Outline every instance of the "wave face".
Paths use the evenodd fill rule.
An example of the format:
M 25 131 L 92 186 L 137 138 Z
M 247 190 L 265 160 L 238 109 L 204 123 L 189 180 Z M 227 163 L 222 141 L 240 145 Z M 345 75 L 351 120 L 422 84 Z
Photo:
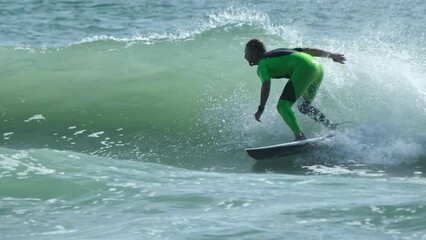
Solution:
M 291 140 L 291 134 L 276 112 L 275 103 L 286 82 L 275 80 L 262 125 L 254 121 L 252 116 L 258 104 L 260 82 L 255 73 L 255 68 L 249 67 L 243 57 L 244 44 L 253 37 L 263 38 L 270 50 L 276 47 L 316 47 L 346 54 L 348 60 L 346 65 L 336 64 L 327 59 L 319 59 L 324 66 L 326 73 L 324 82 L 314 103 L 331 119 L 337 122 L 352 121 L 342 131 L 337 143 L 339 149 L 329 159 L 352 159 L 364 163 L 379 163 L 415 161 L 424 156 L 426 107 L 425 52 L 418 49 L 425 36 L 415 32 L 420 26 L 415 19 L 424 17 L 413 9 L 410 16 L 401 17 L 397 22 L 382 22 L 385 18 L 395 14 L 395 10 L 404 7 L 395 3 L 390 10 L 380 10 L 382 15 L 371 19 L 362 18 L 368 12 L 362 12 L 358 5 L 338 3 L 328 6 L 330 11 L 339 11 L 338 17 L 342 22 L 332 19 L 327 11 L 322 15 L 308 7 L 311 18 L 302 18 L 295 12 L 288 18 L 282 18 L 280 12 L 267 3 L 263 5 L 243 4 L 239 7 L 204 1 L 215 6 L 208 11 L 196 10 L 193 16 L 182 16 L 178 20 L 176 11 L 162 21 L 146 13 L 141 19 L 150 23 L 161 22 L 156 30 L 150 25 L 136 34 L 118 27 L 116 32 L 98 27 L 113 22 L 125 9 L 117 5 L 105 6 L 91 2 L 59 7 L 74 13 L 87 6 L 81 14 L 90 15 L 90 8 L 100 11 L 96 18 L 102 18 L 102 9 L 117 9 L 117 13 L 94 29 L 91 25 L 77 24 L 81 29 L 68 38 L 64 32 L 66 27 L 58 25 L 44 37 L 38 35 L 11 43 L 4 41 L 1 49 L 2 71 L 0 99 L 2 146 L 16 148 L 46 148 L 75 151 L 124 159 L 133 159 L 202 168 L 212 165 L 226 166 L 230 159 L 246 160 L 243 147 L 270 144 Z M 302 126 L 309 136 L 324 134 L 325 130 L 304 116 L 297 115 Z M 176 8 L 170 5 L 147 5 L 144 12 Z M 31 6 L 47 12 L 55 10 L 34 2 Z M 125 1 L 124 5 L 131 8 L 133 3 Z M 389 150 L 390 145 L 402 150 Z M 332 26 L 337 27 L 332 31 L 325 31 Z M 31 23 L 30 28 L 42 27 Z M 134 9 L 129 17 L 136 17 Z M 67 25 L 66 20 L 57 23 Z M 118 20 L 115 25 L 124 25 Z M 80 35 L 87 36 L 77 40 Z

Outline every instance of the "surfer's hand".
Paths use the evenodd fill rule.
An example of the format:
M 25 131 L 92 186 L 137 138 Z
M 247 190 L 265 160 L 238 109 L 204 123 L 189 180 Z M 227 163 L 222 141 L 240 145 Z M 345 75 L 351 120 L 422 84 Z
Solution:
M 331 55 L 330 53 L 330 58 L 335 62 L 337 62 L 343 64 L 344 64 L 344 63 L 346 60 L 345 56 L 342 54 L 336 53 L 332 53 Z
M 257 111 L 254 116 L 255 116 L 256 121 L 261 122 L 260 117 L 262 115 L 263 111 Z

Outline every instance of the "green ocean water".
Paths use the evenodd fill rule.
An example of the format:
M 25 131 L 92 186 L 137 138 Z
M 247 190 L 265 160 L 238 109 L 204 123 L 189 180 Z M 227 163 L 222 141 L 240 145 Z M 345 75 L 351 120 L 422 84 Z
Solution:
M 332 169 L 319 175 L 232 173 L 190 171 L 163 165 L 93 157 L 83 154 L 45 150 L 14 151 L 2 149 L 1 162 L 2 193 L 1 206 L 2 221 L 1 230 L 3 239 L 95 239 L 139 238 L 150 239 L 254 239 L 262 237 L 269 239 L 307 239 L 385 239 L 404 238 L 421 239 L 424 235 L 423 219 L 426 213 L 424 203 L 424 192 L 425 182 L 423 177 L 389 177 L 385 173 L 373 175 L 365 174 L 360 176 L 354 172 Z
M 341 1 L 118 1 L 27 1 L 22 2 L 2 1 L 0 5 L 0 162 L 0 239 L 327 239 L 426 239 L 424 224 L 426 188 L 424 176 L 426 165 L 426 102 L 424 30 L 426 4 L 421 1 L 400 2 L 396 1 L 357 2 Z M 291 141 L 292 135 L 276 112 L 275 106 L 286 80 L 273 80 L 271 93 L 261 125 L 253 117 L 259 101 L 260 82 L 255 71 L 244 59 L 244 44 L 253 37 L 262 38 L 270 49 L 281 47 L 314 47 L 346 54 L 346 65 L 337 64 L 327 59 L 318 59 L 325 68 L 325 78 L 314 104 L 335 122 L 352 121 L 337 132 L 335 138 L 318 149 L 280 160 L 257 162 L 246 155 L 244 148 Z M 328 130 L 297 113 L 302 128 L 311 137 L 324 135 Z

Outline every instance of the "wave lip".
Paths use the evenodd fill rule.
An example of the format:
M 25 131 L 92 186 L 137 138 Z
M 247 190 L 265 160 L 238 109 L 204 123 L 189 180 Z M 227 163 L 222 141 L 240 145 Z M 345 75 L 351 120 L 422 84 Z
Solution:
M 168 31 L 153 33 L 146 35 L 138 34 L 127 37 L 116 37 L 109 35 L 95 35 L 84 38 L 80 41 L 72 44 L 81 44 L 102 41 L 129 42 L 127 43 L 140 42 L 148 44 L 152 44 L 156 42 L 169 41 L 175 41 L 193 39 L 203 33 L 216 29 L 227 27 L 235 27 L 237 28 L 245 25 L 263 27 L 263 28 L 272 29 L 271 21 L 267 14 L 260 11 L 251 10 L 243 7 L 241 8 L 231 7 L 218 13 L 210 13 L 205 17 L 199 19 L 185 27 L 181 26 Z

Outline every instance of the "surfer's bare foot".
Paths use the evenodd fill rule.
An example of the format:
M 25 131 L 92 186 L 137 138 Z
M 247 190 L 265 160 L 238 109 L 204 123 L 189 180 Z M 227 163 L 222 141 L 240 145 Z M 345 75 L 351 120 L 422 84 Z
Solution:
M 303 132 L 300 133 L 295 135 L 295 140 L 293 141 L 297 141 L 306 140 L 306 137 Z

